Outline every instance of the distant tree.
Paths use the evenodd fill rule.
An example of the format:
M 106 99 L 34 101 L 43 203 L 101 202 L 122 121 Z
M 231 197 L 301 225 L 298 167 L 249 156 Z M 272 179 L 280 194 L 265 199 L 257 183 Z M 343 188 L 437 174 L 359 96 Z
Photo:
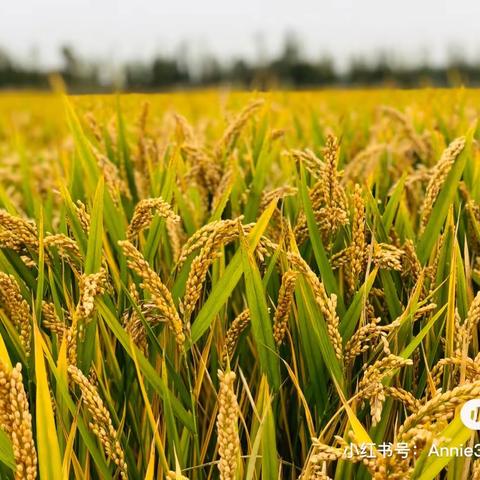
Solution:
M 8 69 L 12 67 L 12 63 L 10 58 L 6 51 L 0 48 L 0 70 L 4 70 Z
M 473 61 L 464 56 L 462 49 L 457 46 L 450 49 L 445 66 L 435 66 L 423 55 L 417 55 L 415 63 L 399 63 L 391 52 L 383 52 L 363 58 L 358 56 L 351 59 L 345 73 L 339 73 L 331 57 L 325 55 L 317 60 L 309 59 L 304 55 L 299 37 L 294 32 L 288 32 L 285 36 L 282 50 L 278 56 L 269 61 L 261 33 L 256 36 L 256 55 L 253 62 L 242 58 L 237 58 L 230 62 L 220 62 L 212 55 L 199 45 L 190 46 L 184 42 L 179 45 L 173 55 L 157 55 L 150 61 L 130 62 L 116 69 L 108 62 L 93 62 L 81 58 L 71 46 L 65 45 L 61 48 L 62 66 L 61 73 L 71 91 L 105 91 L 120 87 L 128 90 L 165 89 L 179 86 L 200 85 L 217 85 L 225 81 L 237 87 L 268 89 L 282 87 L 303 88 L 339 84 L 343 86 L 390 85 L 409 87 L 428 85 L 438 86 L 459 85 L 480 85 L 480 59 Z M 48 88 L 48 72 L 41 69 L 35 51 L 26 62 L 20 63 L 0 47 L 0 87 L 19 87 Z
M 143 63 L 138 62 L 134 62 L 126 65 L 125 70 L 125 87 L 127 90 L 138 89 L 144 89 L 151 84 L 151 79 L 152 75 L 150 66 Z
M 255 76 L 255 68 L 251 66 L 248 62 L 242 59 L 236 59 L 233 63 L 228 71 L 227 78 L 230 82 L 244 86 L 251 87 Z
M 188 80 L 186 72 L 181 71 L 176 61 L 177 60 L 162 57 L 158 57 L 153 60 L 151 71 L 151 86 L 154 87 L 160 86 L 161 87 L 182 83 Z

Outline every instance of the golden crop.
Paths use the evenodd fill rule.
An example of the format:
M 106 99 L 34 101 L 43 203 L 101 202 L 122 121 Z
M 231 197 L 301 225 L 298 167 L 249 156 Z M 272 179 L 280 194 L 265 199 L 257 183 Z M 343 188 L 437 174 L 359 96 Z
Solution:
M 480 363 L 478 328 L 480 316 L 480 160 L 479 137 L 480 92 L 467 90 L 234 93 L 219 91 L 145 95 L 63 97 L 59 95 L 3 94 L 0 102 L 0 478 L 158 479 L 223 480 L 328 479 L 480 479 L 480 462 L 474 457 L 427 456 L 430 446 L 455 448 L 480 442 L 477 434 L 461 424 L 459 410 L 466 401 L 480 396 Z

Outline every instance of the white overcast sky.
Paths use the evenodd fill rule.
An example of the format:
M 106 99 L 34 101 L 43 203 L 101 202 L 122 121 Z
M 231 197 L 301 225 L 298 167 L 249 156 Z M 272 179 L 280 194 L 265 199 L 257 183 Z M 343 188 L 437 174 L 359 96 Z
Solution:
M 42 65 L 53 66 L 59 63 L 58 45 L 71 44 L 82 56 L 115 63 L 136 59 L 147 59 L 156 53 L 173 54 L 182 41 L 187 41 L 195 51 L 207 51 L 224 60 L 239 55 L 254 59 L 259 37 L 267 55 L 272 56 L 280 51 L 285 32 L 295 31 L 301 39 L 305 52 L 313 59 L 328 51 L 340 65 L 354 55 L 367 55 L 381 50 L 398 52 L 404 59 L 427 57 L 434 62 L 442 61 L 453 48 L 468 58 L 480 59 L 480 0 L 204 0 L 0 0 L 0 47 L 23 60 L 31 58 L 34 51 Z

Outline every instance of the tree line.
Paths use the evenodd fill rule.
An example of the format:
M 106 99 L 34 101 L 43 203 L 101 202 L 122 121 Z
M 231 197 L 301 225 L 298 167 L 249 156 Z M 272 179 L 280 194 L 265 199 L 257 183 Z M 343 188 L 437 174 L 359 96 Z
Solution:
M 227 62 L 220 62 L 212 56 L 206 56 L 196 63 L 194 69 L 182 55 L 158 55 L 149 61 L 128 62 L 113 73 L 105 64 L 81 59 L 71 47 L 61 47 L 62 66 L 56 72 L 18 62 L 0 48 L 0 88 L 29 88 L 48 89 L 51 73 L 61 74 L 70 91 L 83 92 L 110 91 L 120 89 L 128 91 L 166 90 L 176 88 L 193 88 L 226 84 L 239 88 L 268 89 L 281 87 L 291 88 L 383 86 L 387 85 L 408 88 L 422 86 L 480 85 L 480 63 L 468 61 L 459 57 L 451 58 L 445 65 L 433 66 L 425 61 L 407 65 L 392 61 L 388 55 L 379 55 L 369 61 L 361 58 L 353 58 L 344 70 L 337 69 L 333 57 L 325 55 L 318 60 L 307 59 L 303 54 L 296 38 L 287 38 L 282 52 L 275 58 L 255 62 L 240 58 Z

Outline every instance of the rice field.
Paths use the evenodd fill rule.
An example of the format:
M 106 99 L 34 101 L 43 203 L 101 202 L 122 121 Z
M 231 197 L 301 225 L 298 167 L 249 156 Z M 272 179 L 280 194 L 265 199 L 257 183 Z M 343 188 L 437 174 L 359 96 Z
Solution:
M 72 97 L 26 93 L 0 94 L 0 479 L 173 479 L 208 480 L 480 479 L 480 438 L 460 420 L 463 403 L 480 397 L 480 145 L 480 92 L 472 90 L 373 91 L 350 91 L 248 93 L 215 91 L 170 94 Z

